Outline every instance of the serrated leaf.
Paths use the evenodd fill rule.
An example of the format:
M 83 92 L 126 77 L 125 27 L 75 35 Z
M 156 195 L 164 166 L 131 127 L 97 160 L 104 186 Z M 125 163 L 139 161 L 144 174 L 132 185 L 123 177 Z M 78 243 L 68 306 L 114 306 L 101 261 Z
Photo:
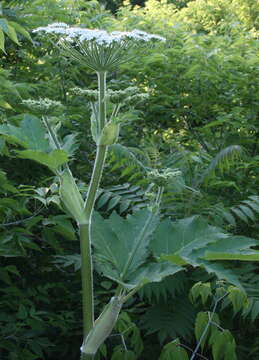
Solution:
M 68 157 L 66 152 L 62 150 L 57 149 L 49 153 L 45 153 L 41 151 L 33 150 L 29 150 L 17 151 L 18 156 L 21 158 L 33 160 L 39 163 L 48 167 L 49 169 L 54 170 L 56 169 L 67 162 L 68 162 Z
M 253 261 L 258 259 L 258 251 L 251 249 L 252 246 L 255 246 L 259 243 L 254 239 L 249 238 L 242 236 L 231 236 L 225 233 L 219 228 L 213 227 L 207 224 L 206 221 L 196 216 L 172 222 L 168 220 L 163 221 L 157 228 L 153 236 L 151 243 L 151 248 L 155 256 L 178 265 L 191 264 L 189 265 L 203 267 L 207 272 L 215 274 L 219 279 L 223 279 L 237 286 L 243 290 L 243 288 L 237 276 L 233 270 L 225 268 L 223 264 L 209 262 L 208 260 L 216 260 L 218 255 L 218 260 L 249 260 Z
M 259 257 L 259 252 L 250 248 L 258 245 L 258 241 L 254 239 L 242 236 L 230 236 L 224 240 L 220 240 L 214 244 L 210 244 L 206 249 L 202 258 L 209 260 L 232 260 L 253 261 L 258 261 Z
M 179 257 L 190 264 L 197 265 L 197 263 L 194 258 L 192 259 L 191 255 L 194 250 L 202 248 L 223 238 L 227 237 L 221 229 L 208 225 L 204 219 L 200 217 L 195 216 L 183 219 L 173 222 L 166 220 L 160 223 L 154 234 L 151 244 L 152 250 L 155 256 L 161 256 L 161 254 L 171 254 Z
M 179 266 L 173 265 L 167 262 L 161 262 L 159 263 L 150 263 L 141 267 L 136 271 L 132 274 L 128 281 L 129 282 L 128 286 L 134 287 L 152 282 L 160 282 L 164 278 L 170 275 L 172 275 L 178 272 L 184 270 Z
M 24 147 L 33 150 L 37 150 L 44 151 L 48 152 L 50 149 L 49 144 L 45 136 L 45 129 L 39 118 L 31 115 L 25 114 L 19 128 L 9 124 L 5 124 L 0 126 L 0 134 L 6 136 L 8 141 L 20 144 Z
M 157 225 L 158 217 L 146 209 L 137 212 L 130 215 L 125 219 L 121 217 L 114 212 L 109 219 L 105 220 L 98 214 L 95 214 L 92 228 L 93 234 L 93 243 L 95 250 L 95 257 L 97 261 L 97 266 L 104 275 L 121 282 L 126 282 L 130 279 L 132 274 L 144 263 L 148 255 L 148 246 L 151 233 L 152 233 Z
M 214 274 L 220 279 L 226 280 L 228 282 L 235 285 L 244 291 L 244 289 L 239 280 L 238 274 L 237 276 L 234 271 L 230 269 L 224 267 L 222 264 L 218 263 L 214 263 L 206 261 L 205 261 L 201 264 L 208 273 L 212 273 Z

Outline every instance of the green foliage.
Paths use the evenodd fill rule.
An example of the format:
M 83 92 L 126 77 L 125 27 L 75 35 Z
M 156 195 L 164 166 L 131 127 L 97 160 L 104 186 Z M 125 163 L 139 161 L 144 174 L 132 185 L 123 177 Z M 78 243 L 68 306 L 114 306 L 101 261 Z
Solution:
M 193 302 L 195 302 L 200 295 L 202 302 L 203 305 L 205 305 L 208 299 L 212 294 L 211 289 L 211 285 L 212 284 L 208 283 L 197 282 L 192 288 L 190 294 L 192 303 Z
M 118 336 L 119 337 L 123 338 L 124 342 L 133 350 L 136 357 L 136 358 L 140 356 L 143 350 L 143 340 L 142 340 L 139 328 L 136 325 L 131 319 L 128 313 L 122 311 L 120 315 L 117 323 L 115 327 L 115 331 L 117 332 Z
M 212 346 L 212 350 L 213 358 L 216 360 L 224 359 L 226 360 L 231 359 L 235 360 L 237 359 L 235 351 L 236 346 L 235 341 L 232 335 L 229 330 L 225 330 L 221 331 L 216 331 L 213 335 L 211 339 Z
M 42 151 L 49 151 L 49 146 L 48 142 L 45 137 L 45 130 L 43 125 L 37 117 L 29 115 L 24 115 L 23 119 L 19 127 L 16 127 L 12 125 L 8 124 L 1 125 L 0 132 L 9 142 L 20 145 L 28 149 Z
M 96 267 L 98 272 L 128 288 L 140 287 L 146 283 L 154 281 L 161 281 L 163 277 L 173 274 L 181 270 L 180 266 L 172 266 L 168 263 L 164 262 L 159 263 L 153 262 L 145 264 L 149 255 L 148 248 L 150 237 L 157 225 L 158 217 L 147 209 L 128 215 L 126 220 L 114 213 L 106 221 L 97 213 L 94 218 L 93 229 L 93 244 L 95 249 Z
M 151 252 L 152 242 L 157 242 L 153 252 L 158 256 L 167 252 L 164 245 L 173 246 L 175 236 L 174 258 L 187 263 L 191 258 L 192 265 L 182 265 L 186 270 L 164 277 L 161 282 L 145 284 L 139 292 L 135 302 L 127 304 L 115 331 L 124 335 L 127 351 L 119 335 L 111 337 L 99 358 L 170 359 L 176 356 L 185 357 L 184 344 L 193 350 L 208 321 L 209 305 L 215 295 L 214 274 L 237 285 L 241 283 L 247 295 L 240 288 L 224 285 L 228 293 L 217 312 L 220 328 L 211 324 L 206 341 L 202 343 L 204 357 L 216 359 L 256 359 L 259 347 L 256 337 L 259 312 L 258 261 L 257 243 L 250 239 L 258 235 L 258 178 L 257 111 L 258 46 L 255 34 L 258 3 L 250 0 L 215 1 L 188 1 L 188 6 L 180 10 L 179 2 L 147 1 L 144 7 L 122 6 L 115 19 L 97 1 L 2 1 L 0 5 L 1 91 L 0 102 L 1 135 L 0 206 L 1 233 L 0 238 L 1 267 L 0 322 L 0 358 L 7 359 L 78 359 L 80 343 L 80 279 L 77 271 L 81 265 L 73 222 L 60 214 L 56 189 L 52 194 L 49 184 L 53 181 L 47 169 L 41 168 L 37 163 L 11 158 L 16 150 L 29 156 L 32 149 L 44 152 L 39 154 L 33 152 L 34 160 L 39 156 L 48 167 L 55 168 L 50 157 L 54 148 L 39 119 L 25 113 L 22 99 L 48 97 L 64 103 L 64 111 L 52 120 L 64 152 L 55 157 L 60 165 L 73 158 L 73 171 L 87 186 L 93 158 L 93 146 L 90 131 L 90 112 L 83 97 L 72 97 L 72 87 L 94 89 L 92 74 L 72 65 L 53 48 L 49 40 L 40 41 L 30 30 L 56 21 L 96 28 L 132 30 L 138 28 L 166 36 L 168 46 L 158 54 L 151 50 L 118 70 L 112 88 L 129 87 L 132 82 L 150 95 L 145 105 L 139 105 L 137 115 L 130 109 L 125 116 L 132 121 L 122 128 L 121 144 L 110 146 L 109 165 L 97 201 L 97 208 L 105 219 L 115 209 L 121 216 L 113 215 L 118 221 L 130 225 L 123 216 L 147 204 L 144 192 L 146 167 L 178 168 L 182 171 L 185 189 L 165 189 L 161 216 L 171 218 L 173 222 L 161 223 L 152 240 L 143 239 L 143 266 L 149 274 L 139 271 L 137 282 L 143 275 L 158 280 L 158 266 Z M 95 273 L 96 300 L 100 309 L 113 289 L 112 281 L 107 289 L 101 285 L 103 279 Z M 109 218 L 107 228 L 99 230 L 105 235 L 108 228 L 113 253 L 125 259 L 128 248 L 118 251 L 114 243 L 123 238 L 113 231 Z M 175 220 L 202 214 L 211 226 L 193 218 L 193 224 L 200 229 L 190 226 L 186 239 L 178 236 L 187 220 Z M 194 341 L 196 311 L 198 312 L 199 336 Z M 103 241 L 99 239 L 100 256 L 106 255 Z M 191 288 L 196 310 L 186 296 Z M 150 259 L 155 263 L 155 269 L 145 267 Z M 227 232 L 242 235 L 221 237 Z M 180 246 L 181 240 L 189 242 L 184 249 Z M 36 195 L 28 184 L 37 185 Z M 131 244 L 129 237 L 119 244 Z M 151 147 L 147 140 L 156 137 Z M 76 133 L 81 145 L 75 144 Z M 110 272 L 111 261 L 106 260 Z M 166 267 L 163 275 L 169 274 Z
M 177 265 L 183 265 L 190 264 L 193 266 L 202 266 L 209 273 L 215 273 L 219 279 L 224 279 L 238 286 L 242 289 L 242 286 L 239 281 L 234 272 L 227 268 L 222 264 L 208 262 L 207 260 L 248 260 L 253 261 L 258 260 L 258 252 L 250 248 L 257 245 L 257 240 L 246 238 L 247 237 L 229 236 L 220 229 L 209 225 L 202 218 L 196 217 L 190 217 L 173 223 L 168 220 L 164 220 L 158 227 L 151 242 L 151 246 L 155 256 L 161 257 L 161 259 L 169 261 Z
M 0 48 L 4 53 L 5 51 L 5 44 L 6 36 L 17 45 L 21 45 L 18 39 L 18 34 L 30 41 L 32 41 L 31 37 L 28 31 L 20 24 L 15 21 L 10 20 L 14 17 L 14 13 L 10 18 L 6 17 L 6 13 L 5 9 L 1 8 L 0 17 Z
M 164 346 L 160 358 L 159 356 L 159 360 L 188 360 L 189 358 L 187 353 L 181 346 L 179 339 L 175 339 L 175 340 L 171 342 Z
M 149 204 L 145 195 L 145 191 L 139 186 L 135 185 L 131 185 L 130 183 L 124 183 L 126 184 L 117 185 L 104 189 L 100 189 L 97 197 L 95 206 L 97 210 L 103 212 L 107 213 L 113 210 L 115 210 L 120 214 L 131 211 L 135 211 L 145 207 Z
M 186 339 L 186 340 L 192 336 L 193 326 L 196 312 L 193 306 L 186 297 L 182 296 L 179 298 L 174 298 L 174 300 L 166 303 L 159 303 L 158 305 L 154 305 L 147 309 L 147 310 L 141 319 L 141 328 L 145 329 L 147 334 L 157 333 L 158 338 L 161 343 L 165 342 L 168 338 L 173 338 L 180 337 Z
M 157 282 L 145 284 L 138 292 L 139 295 L 142 300 L 146 300 L 150 303 L 165 303 L 170 300 L 171 297 L 175 298 L 182 295 L 188 288 L 188 275 L 185 271 L 180 271 L 172 276 L 168 276 L 164 278 L 161 282 Z

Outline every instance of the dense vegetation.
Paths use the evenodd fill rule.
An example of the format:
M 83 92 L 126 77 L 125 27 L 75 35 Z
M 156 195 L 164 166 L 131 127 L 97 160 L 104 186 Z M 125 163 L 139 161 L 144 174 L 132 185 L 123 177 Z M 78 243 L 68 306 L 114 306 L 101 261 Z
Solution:
M 148 96 L 145 101 L 125 104 L 122 109 L 123 125 L 118 144 L 110 146 L 107 163 L 95 207 L 110 227 L 114 210 L 122 219 L 138 210 L 149 206 L 152 193 L 146 169 L 177 169 L 180 175 L 165 186 L 160 212 L 161 221 L 151 238 L 150 255 L 156 258 L 162 253 L 167 260 L 185 262 L 183 270 L 158 282 L 145 285 L 123 308 L 114 332 L 95 359 L 158 359 L 163 360 L 192 359 L 259 360 L 258 326 L 259 322 L 258 247 L 257 243 L 259 203 L 258 186 L 258 54 L 257 26 L 259 7 L 255 0 L 225 0 L 167 1 L 148 0 L 143 7 L 107 2 L 107 7 L 96 1 L 51 0 L 5 1 L 0 3 L 0 123 L 0 223 L 0 358 L 4 360 L 50 360 L 60 358 L 73 360 L 79 358 L 82 328 L 81 317 L 81 289 L 79 244 L 74 221 L 63 212 L 59 200 L 57 179 L 47 168 L 22 157 L 23 148 L 30 149 L 31 144 L 40 140 L 40 114 L 25 106 L 22 100 L 46 98 L 62 102 L 63 108 L 52 115 L 51 120 L 72 160 L 71 166 L 84 196 L 90 179 L 95 151 L 90 129 L 90 106 L 82 94 L 76 95 L 74 88 L 96 89 L 95 74 L 62 55 L 49 38 L 42 38 L 32 31 L 36 27 L 59 22 L 109 30 L 132 30 L 136 28 L 163 36 L 168 40 L 159 48 L 149 48 L 144 56 L 132 50 L 132 59 L 108 76 L 108 87 L 114 90 L 135 86 Z M 97 311 L 101 310 L 115 288 L 114 281 L 96 271 L 94 279 Z M 180 243 L 173 249 L 166 249 L 163 244 L 169 233 L 176 235 L 187 229 L 188 242 L 194 244 L 187 255 Z M 210 234 L 218 235 L 217 256 L 209 243 Z M 38 137 L 29 141 L 31 128 Z M 104 254 L 97 248 L 96 259 Z M 230 241 L 221 241 L 228 232 Z M 204 253 L 206 245 L 212 252 Z

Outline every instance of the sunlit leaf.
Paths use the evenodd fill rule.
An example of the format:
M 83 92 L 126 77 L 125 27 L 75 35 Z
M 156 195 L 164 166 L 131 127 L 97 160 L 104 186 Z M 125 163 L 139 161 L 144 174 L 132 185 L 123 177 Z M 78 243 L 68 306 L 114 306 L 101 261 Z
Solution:
M 66 152 L 62 150 L 53 150 L 53 151 L 49 153 L 45 153 L 41 151 L 33 150 L 24 150 L 22 151 L 17 151 L 18 156 L 21 158 L 33 160 L 41 164 L 46 166 L 52 170 L 54 170 L 58 168 L 62 165 L 68 162 L 68 157 Z

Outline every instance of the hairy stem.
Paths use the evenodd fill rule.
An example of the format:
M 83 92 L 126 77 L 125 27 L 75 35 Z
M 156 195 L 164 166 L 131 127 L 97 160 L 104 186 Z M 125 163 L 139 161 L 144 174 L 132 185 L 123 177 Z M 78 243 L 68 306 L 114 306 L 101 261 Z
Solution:
M 107 146 L 100 145 L 102 146 L 97 146 L 97 150 L 94 167 L 92 174 L 90 183 L 84 208 L 84 210 L 86 217 L 86 222 L 83 224 L 79 224 L 80 236 L 81 258 L 82 263 L 81 267 L 82 283 L 83 322 L 84 340 L 93 327 L 94 323 L 94 300 L 93 277 L 93 271 L 91 249 L 91 226 L 92 214 L 97 192 L 102 175 L 105 161 Z M 106 105 L 105 101 L 106 87 L 106 73 L 98 73 L 98 77 L 99 103 L 98 112 L 99 130 L 104 127 L 106 120 Z M 81 360 L 90 360 L 94 359 L 94 356 L 81 353 Z
M 93 327 L 94 319 L 94 315 L 93 292 L 93 282 L 92 265 L 91 248 L 91 244 L 89 236 L 89 224 L 83 224 L 79 225 L 80 235 L 81 258 L 82 266 L 81 264 L 82 286 L 82 293 L 83 315 L 83 325 L 84 339 Z

